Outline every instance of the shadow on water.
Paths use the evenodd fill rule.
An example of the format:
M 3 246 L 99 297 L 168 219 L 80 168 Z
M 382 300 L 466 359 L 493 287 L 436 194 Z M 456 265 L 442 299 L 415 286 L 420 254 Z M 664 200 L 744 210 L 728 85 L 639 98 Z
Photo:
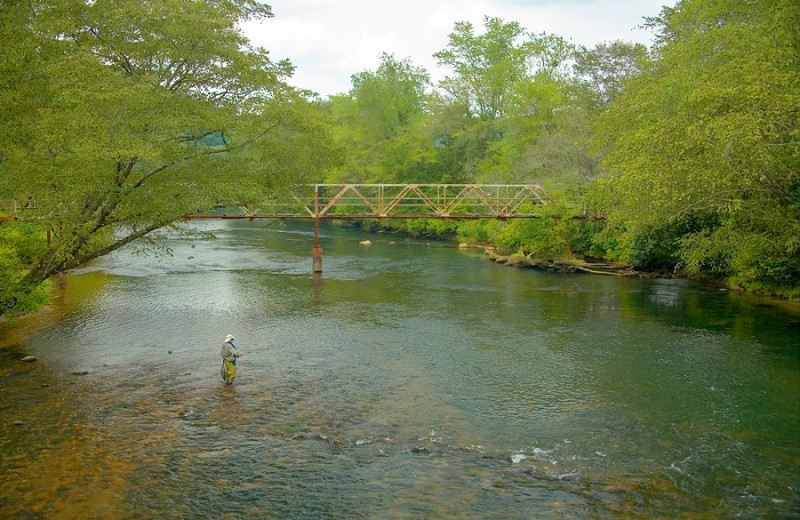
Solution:
M 0 513 L 3 518 L 552 518 L 793 518 L 800 507 L 797 476 L 800 465 L 798 330 L 782 312 L 752 305 L 743 298 L 689 282 L 556 275 L 506 268 L 484 261 L 479 253 L 387 235 L 368 236 L 346 229 L 323 226 L 324 274 L 312 274 L 308 225 L 268 226 L 239 221 L 196 224 L 219 238 L 200 242 L 176 236 L 171 258 L 143 258 L 122 251 L 66 278 L 51 312 L 2 327 L 0 383 Z M 234 333 L 244 353 L 236 386 L 222 386 L 218 374 L 220 342 L 226 333 Z M 40 359 L 33 364 L 18 361 L 31 353 Z

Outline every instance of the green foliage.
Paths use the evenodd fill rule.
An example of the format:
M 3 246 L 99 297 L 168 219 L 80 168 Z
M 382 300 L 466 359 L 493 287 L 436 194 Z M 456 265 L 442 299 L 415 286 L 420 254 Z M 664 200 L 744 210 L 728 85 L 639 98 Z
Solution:
M 440 84 L 457 106 L 465 109 L 467 118 L 476 118 L 481 121 L 490 121 L 506 116 L 510 103 L 513 86 L 525 76 L 528 45 L 520 42 L 524 34 L 524 29 L 516 22 L 506 23 L 498 18 L 484 17 L 485 34 L 476 35 L 473 26 L 470 22 L 459 22 L 455 24 L 454 32 L 450 34 L 448 48 L 434 54 L 440 65 L 448 66 L 454 70 L 455 75 L 444 79 Z
M 4 42 L 0 64 L 0 191 L 5 198 L 32 199 L 47 212 L 55 235 L 53 246 L 34 260 L 28 275 L 30 287 L 56 272 L 69 269 L 152 233 L 189 213 L 219 205 L 238 205 L 259 202 L 273 189 L 286 183 L 306 180 L 311 171 L 321 180 L 326 169 L 337 161 L 337 147 L 329 145 L 328 126 L 320 117 L 317 108 L 284 82 L 294 69 L 288 61 L 272 61 L 265 50 L 251 46 L 238 29 L 241 21 L 271 16 L 269 7 L 254 0 L 214 0 L 199 2 L 149 1 L 18 0 L 4 3 L 0 15 L 0 36 Z
M 687 272 L 695 276 L 710 277 L 730 277 L 730 284 L 741 285 L 756 292 L 763 292 L 774 294 L 797 292 L 797 282 L 800 278 L 800 255 L 798 255 L 798 229 L 793 229 L 791 237 L 774 237 L 761 233 L 752 233 L 744 234 L 733 222 L 729 222 L 711 231 L 706 229 L 684 236 L 681 240 L 682 260 Z
M 420 237 L 433 237 L 447 239 L 455 237 L 458 230 L 458 224 L 452 220 L 434 219 L 414 219 L 392 220 L 369 220 L 361 223 L 361 227 L 366 230 L 374 231 L 380 229 L 393 231 Z
M 452 177 L 471 182 L 502 183 L 519 183 L 542 182 L 539 139 L 547 141 L 551 134 L 562 131 L 561 122 L 567 122 L 567 128 L 574 128 L 566 119 L 572 116 L 580 117 L 575 111 L 565 112 L 570 84 L 568 65 L 575 51 L 574 46 L 559 36 L 544 33 L 537 35 L 528 33 L 516 22 L 507 23 L 497 18 L 486 17 L 484 21 L 484 34 L 476 34 L 474 27 L 466 22 L 456 23 L 447 48 L 435 54 L 440 64 L 450 67 L 454 72 L 440 83 L 443 94 L 436 97 L 432 105 L 435 133 L 442 136 L 438 158 Z M 547 177 L 558 177 L 561 172 L 546 171 Z
M 679 240 L 683 254 L 684 267 L 687 272 L 696 276 L 706 276 L 720 278 L 729 277 L 732 273 L 732 259 L 735 255 L 735 250 L 737 246 L 736 235 L 731 233 L 732 229 L 727 227 L 716 229 L 712 232 L 706 229 L 700 231 L 696 233 L 686 235 Z
M 353 75 L 351 95 L 357 107 L 358 120 L 361 124 L 360 130 L 376 139 L 389 138 L 395 136 L 405 127 L 411 124 L 423 111 L 425 89 L 429 81 L 428 73 L 422 68 L 413 66 L 408 59 L 399 61 L 392 55 L 383 53 L 378 69 L 374 72 L 364 71 Z
M 27 312 L 38 308 L 47 302 L 47 284 L 43 282 L 26 286 L 25 276 L 31 263 L 41 256 L 47 247 L 46 234 L 46 228 L 42 225 L 13 222 L 0 223 L 0 314 Z
M 333 133 L 339 146 L 346 151 L 337 169 L 329 172 L 328 182 L 368 182 L 391 183 L 429 180 L 427 172 L 433 155 L 433 141 L 426 133 L 424 112 L 425 90 L 429 81 L 427 72 L 406 60 L 398 61 L 393 55 L 383 54 L 377 71 L 363 71 L 352 76 L 353 87 L 348 95 L 332 96 L 325 106 L 335 126 Z
M 458 223 L 457 239 L 464 242 L 482 244 L 493 244 L 497 235 L 505 224 L 498 220 L 471 220 Z
M 497 246 L 503 249 L 516 250 L 523 254 L 542 260 L 550 261 L 563 259 L 569 257 L 569 246 L 566 236 L 565 222 L 560 220 L 554 221 L 547 219 L 534 219 L 532 220 L 515 220 L 509 223 L 501 230 L 496 239 Z
M 576 220 L 570 220 L 566 232 L 566 236 L 569 252 L 573 255 L 579 256 L 583 255 L 590 258 L 602 258 L 602 255 L 598 255 L 595 249 L 596 237 L 602 230 L 605 224 L 600 221 Z
M 800 104 L 800 57 L 797 34 L 800 10 L 792 0 L 722 1 L 684 0 L 649 22 L 661 32 L 652 58 L 602 116 L 596 133 L 611 139 L 602 143 L 610 149 L 605 166 L 616 175 L 609 184 L 616 204 L 613 217 L 622 222 L 634 245 L 667 238 L 651 232 L 678 226 L 690 215 L 712 214 L 702 229 L 684 229 L 686 237 L 679 236 L 679 260 L 689 273 L 710 276 L 730 276 L 741 283 L 796 288 L 796 240 L 788 229 L 796 233 L 800 216 L 800 148 L 798 144 L 797 108 Z M 632 251 L 649 249 L 635 246 Z
M 406 222 L 406 231 L 419 236 L 429 236 L 444 237 L 454 235 L 457 227 L 456 223 L 449 220 L 427 219 L 411 219 Z
M 591 48 L 582 47 L 576 52 L 574 70 L 579 79 L 577 95 L 586 97 L 584 105 L 598 110 L 603 108 L 610 102 L 616 99 L 624 90 L 625 86 L 630 79 L 638 75 L 648 56 L 647 48 L 642 44 L 637 44 L 618 40 L 608 43 L 602 42 Z
M 681 236 L 672 225 L 664 225 L 646 224 L 626 231 L 622 242 L 626 248 L 622 257 L 628 262 L 641 269 L 669 269 L 678 262 L 678 252 L 677 241 Z

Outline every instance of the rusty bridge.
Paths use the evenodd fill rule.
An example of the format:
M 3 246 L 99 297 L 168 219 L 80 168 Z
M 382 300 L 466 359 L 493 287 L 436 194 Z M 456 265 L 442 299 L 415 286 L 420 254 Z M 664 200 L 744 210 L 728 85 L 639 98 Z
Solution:
M 279 192 L 266 203 L 255 206 L 243 206 L 235 213 L 192 214 L 189 218 L 296 218 L 329 219 L 439 218 L 443 219 L 516 218 L 539 218 L 536 209 L 548 204 L 542 186 L 536 185 L 430 184 L 313 184 L 294 187 L 287 192 Z
M 188 214 L 187 218 L 311 218 L 315 224 L 314 244 L 312 250 L 313 272 L 322 272 L 322 249 L 319 242 L 319 220 L 324 219 L 402 219 L 425 218 L 450 219 L 472 219 L 491 218 L 500 219 L 541 217 L 535 210 L 548 204 L 541 185 L 427 184 L 313 184 L 294 187 L 288 194 L 279 194 L 263 205 L 256 207 L 240 207 L 237 213 Z

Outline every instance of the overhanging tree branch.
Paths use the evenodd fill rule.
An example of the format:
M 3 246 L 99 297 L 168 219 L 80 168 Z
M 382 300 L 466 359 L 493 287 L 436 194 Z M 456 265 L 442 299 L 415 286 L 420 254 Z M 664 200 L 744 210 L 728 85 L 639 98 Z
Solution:
M 61 270 L 69 270 L 84 264 L 90 261 L 110 253 L 154 231 L 170 224 L 170 222 L 157 222 L 149 225 L 128 235 L 122 239 L 114 242 L 106 246 L 87 253 L 71 260 L 65 263 Z

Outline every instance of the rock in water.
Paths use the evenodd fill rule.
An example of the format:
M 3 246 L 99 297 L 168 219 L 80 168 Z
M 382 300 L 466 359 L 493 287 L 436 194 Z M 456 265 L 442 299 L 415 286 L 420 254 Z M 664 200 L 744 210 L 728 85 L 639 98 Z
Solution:
M 39 359 L 34 356 L 27 356 L 23 358 L 20 361 L 28 363 L 37 361 Z

